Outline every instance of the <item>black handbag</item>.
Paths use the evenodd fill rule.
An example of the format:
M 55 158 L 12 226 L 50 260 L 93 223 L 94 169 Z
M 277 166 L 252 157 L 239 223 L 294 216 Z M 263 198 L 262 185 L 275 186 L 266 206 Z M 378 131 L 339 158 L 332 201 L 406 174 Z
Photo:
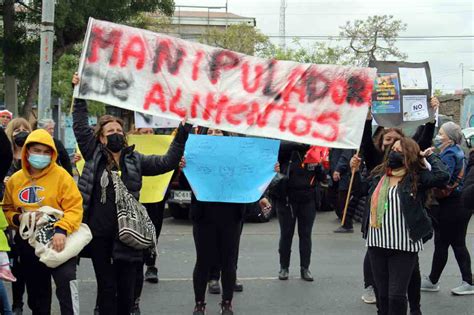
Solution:
M 281 199 L 287 196 L 288 190 L 287 185 L 288 187 L 289 175 L 290 170 L 292 163 L 293 153 L 292 153 L 290 158 L 288 167 L 285 173 L 286 174 L 278 173 L 276 174 L 270 183 L 268 187 L 268 195 L 273 199 Z

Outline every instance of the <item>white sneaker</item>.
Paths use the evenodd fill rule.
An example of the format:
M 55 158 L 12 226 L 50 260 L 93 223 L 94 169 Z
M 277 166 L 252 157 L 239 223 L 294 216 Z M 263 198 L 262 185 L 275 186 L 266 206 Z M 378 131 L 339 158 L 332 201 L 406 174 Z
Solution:
M 433 284 L 428 276 L 424 275 L 423 276 L 421 280 L 421 291 L 430 292 L 438 292 L 440 289 L 439 282 L 435 284 Z
M 364 302 L 368 304 L 375 304 L 376 302 L 376 298 L 373 286 L 369 286 L 365 289 L 365 293 L 361 297 Z
M 474 294 L 474 285 L 470 285 L 470 284 L 464 281 L 463 281 L 461 285 L 458 287 L 454 288 L 451 290 L 452 294 L 457 295 L 469 295 Z

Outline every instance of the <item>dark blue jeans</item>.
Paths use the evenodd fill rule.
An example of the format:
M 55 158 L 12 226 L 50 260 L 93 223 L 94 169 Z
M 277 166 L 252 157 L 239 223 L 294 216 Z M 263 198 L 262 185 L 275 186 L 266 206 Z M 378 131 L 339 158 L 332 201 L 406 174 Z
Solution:
M 13 313 L 12 312 L 8 296 L 8 293 L 4 284 L 3 280 L 0 280 L 0 300 L 1 308 L 0 313 L 6 315 L 10 315 Z
M 280 257 L 280 264 L 281 268 L 289 268 L 290 264 L 292 241 L 295 229 L 296 223 L 298 224 L 299 245 L 300 257 L 300 267 L 305 268 L 309 268 L 311 258 L 312 244 L 312 240 L 311 236 L 316 214 L 316 207 L 315 200 L 312 199 L 306 202 L 298 203 L 293 202 L 286 205 L 286 203 L 281 201 L 276 200 L 276 206 L 280 229 L 279 251 Z

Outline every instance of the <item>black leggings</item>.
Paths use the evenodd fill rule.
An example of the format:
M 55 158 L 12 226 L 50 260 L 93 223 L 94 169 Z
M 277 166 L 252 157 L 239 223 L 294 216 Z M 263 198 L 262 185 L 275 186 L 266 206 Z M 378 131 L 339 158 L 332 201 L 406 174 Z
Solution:
M 135 296 L 134 294 L 136 281 L 137 266 L 142 266 L 142 262 L 127 262 L 112 259 L 112 250 L 114 239 L 94 238 L 89 245 L 93 266 L 97 282 L 97 302 L 101 314 L 110 314 L 129 315 L 134 304 Z
M 210 270 L 217 260 L 221 264 L 222 279 L 221 279 L 223 291 L 222 300 L 232 300 L 236 278 L 236 261 L 238 254 L 239 241 L 242 227 L 242 221 L 237 221 L 217 222 L 213 220 L 194 221 L 193 228 L 193 233 L 196 251 L 196 262 L 193 274 L 193 283 L 196 302 L 204 302 L 206 289 L 210 274 Z
M 378 314 L 385 315 L 398 315 L 407 313 L 407 298 L 406 298 L 410 280 L 417 261 L 417 253 L 373 247 L 369 247 L 368 251 L 371 261 L 374 280 L 376 285 Z
M 215 264 L 211 267 L 210 271 L 209 280 L 214 280 L 218 281 L 220 280 L 221 272 L 221 268 L 220 263 L 216 256 L 216 259 Z M 240 232 L 238 245 L 237 246 L 237 254 L 235 257 L 235 264 L 237 270 L 238 268 L 238 257 L 240 242 L 240 237 L 242 233 L 243 227 L 243 222 L 242 220 Z
M 448 259 L 448 250 L 451 245 L 462 276 L 462 280 L 472 285 L 471 260 L 469 252 L 466 246 L 466 235 L 469 222 L 471 215 L 471 211 L 465 209 L 464 212 L 450 218 L 444 218 L 441 216 L 437 225 L 435 228 L 435 238 L 434 240 L 435 248 L 433 256 L 431 272 L 429 278 L 433 283 L 437 283 L 440 278 Z M 441 204 L 440 213 L 450 211 Z
M 142 205 L 144 205 L 151 220 L 155 227 L 156 237 L 157 243 L 162 229 L 164 211 L 165 205 L 165 199 L 161 202 L 157 203 L 146 203 Z M 135 304 L 139 304 L 140 297 L 142 292 L 144 281 L 143 268 L 143 264 L 139 264 L 137 267 L 136 281 L 135 290 Z M 145 250 L 144 264 L 150 267 L 156 264 L 157 253 L 150 250 Z M 156 251 L 158 246 L 158 242 L 156 245 Z
M 420 292 L 421 282 L 421 277 L 418 254 L 416 257 L 416 263 L 409 283 L 408 290 L 408 300 L 410 308 L 411 314 L 421 314 L 420 304 L 421 296 Z M 368 251 L 367 251 L 365 256 L 363 265 L 364 277 L 364 287 L 373 286 L 375 290 L 375 286 L 372 273 L 372 269 L 370 261 L 370 257 Z

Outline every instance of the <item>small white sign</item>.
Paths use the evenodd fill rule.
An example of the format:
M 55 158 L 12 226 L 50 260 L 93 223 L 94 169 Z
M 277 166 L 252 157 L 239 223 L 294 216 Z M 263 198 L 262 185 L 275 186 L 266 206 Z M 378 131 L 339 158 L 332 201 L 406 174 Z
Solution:
M 135 128 L 152 128 L 156 129 L 173 128 L 177 128 L 179 125 L 180 121 L 178 120 L 170 119 L 151 115 L 143 114 L 144 113 L 135 112 Z
M 403 112 L 404 110 L 403 119 L 405 121 L 416 121 L 423 120 L 429 117 L 429 113 L 427 99 L 427 95 L 403 95 Z
M 401 83 L 401 88 L 405 90 L 428 90 L 428 81 L 425 68 L 399 68 L 400 79 Z

